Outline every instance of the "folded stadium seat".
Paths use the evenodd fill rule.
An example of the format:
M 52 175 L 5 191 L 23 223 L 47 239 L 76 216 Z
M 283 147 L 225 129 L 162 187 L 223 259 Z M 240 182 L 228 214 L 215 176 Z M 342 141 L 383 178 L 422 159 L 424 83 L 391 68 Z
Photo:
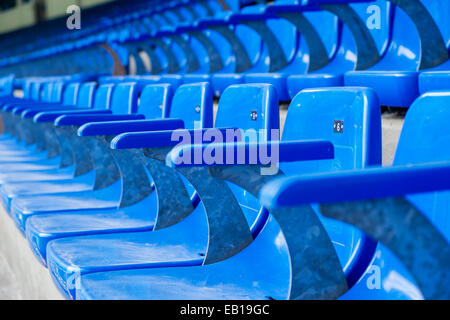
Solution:
M 390 18 L 391 5 L 383 0 L 361 4 L 356 1 L 344 1 L 350 4 L 339 1 L 319 0 L 313 2 L 310 8 L 296 5 L 274 5 L 267 10 L 298 25 L 300 32 L 307 27 L 304 21 L 300 20 L 299 10 L 305 11 L 303 15 L 314 26 L 315 30 L 321 34 L 323 39 L 333 38 L 326 29 L 324 23 L 324 17 L 332 15 L 340 19 L 339 25 L 334 28 L 338 38 L 336 42 L 338 47 L 334 48 L 335 54 L 326 62 L 324 53 L 317 52 L 317 42 L 307 38 L 311 37 L 310 33 L 304 31 L 308 49 L 315 48 L 315 57 L 324 57 L 313 61 L 313 56 L 310 52 L 310 60 L 307 74 L 295 74 L 287 77 L 286 83 L 288 94 L 292 98 L 300 91 L 306 88 L 318 87 L 337 86 L 343 85 L 343 76 L 346 71 L 366 69 L 374 65 L 386 51 L 390 33 Z M 366 27 L 367 11 L 372 4 L 380 7 L 380 29 Z M 307 12 L 313 10 L 318 4 L 322 10 L 329 12 Z
M 409 107 L 419 94 L 418 83 L 418 71 L 435 67 L 447 61 L 449 57 L 445 42 L 436 23 L 433 18 L 435 11 L 441 11 L 443 7 L 435 5 L 435 1 L 425 0 L 389 0 L 395 5 L 391 43 L 388 50 L 382 60 L 371 68 L 365 71 L 354 71 L 345 74 L 344 79 L 345 85 L 353 86 L 360 85 L 374 88 L 379 96 L 382 105 L 398 107 Z M 448 8 L 448 3 L 444 6 Z
M 284 178 L 271 182 L 262 188 L 260 195 L 262 203 L 273 210 L 284 210 L 289 207 L 295 213 L 303 206 L 312 203 L 320 203 L 321 210 L 325 216 L 354 225 L 375 239 L 380 241 L 371 266 L 357 284 L 345 294 L 342 298 L 365 299 L 393 299 L 402 298 L 449 299 L 450 224 L 449 211 L 450 151 L 442 146 L 450 142 L 448 126 L 450 95 L 448 91 L 436 91 L 424 94 L 411 105 L 406 116 L 392 167 L 366 169 L 327 174 L 306 175 Z M 372 281 L 375 274 L 378 278 L 376 281 L 379 285 Z
M 215 258 L 214 251 L 209 248 L 202 266 L 169 268 L 151 268 L 83 274 L 78 282 L 77 298 L 84 299 L 196 299 L 290 299 L 290 257 L 285 237 L 281 236 L 281 231 L 273 216 L 265 211 L 267 222 L 261 226 L 260 232 L 251 244 L 233 257 L 225 250 Z M 381 120 L 378 99 L 372 90 L 361 88 L 307 89 L 294 98 L 288 110 L 282 139 L 279 145 L 280 174 L 305 174 L 359 168 L 381 164 Z M 372 255 L 375 243 L 354 228 L 321 217 L 339 257 L 328 257 L 314 268 L 321 270 L 334 263 L 344 268 L 348 282 L 352 285 L 364 271 Z M 262 161 L 252 162 L 247 159 L 242 166 L 209 164 L 211 170 L 205 170 L 193 185 L 198 189 L 203 183 L 201 179 L 208 177 L 214 181 L 225 180 L 242 187 L 255 196 L 264 183 L 275 178 L 276 171 L 268 175 L 260 170 Z M 214 147 L 205 144 L 180 146 L 173 150 L 167 158 L 167 163 L 184 173 L 189 164 L 180 163 L 180 156 L 189 150 L 193 152 Z M 301 234 L 311 234 L 311 229 L 298 229 L 307 223 L 298 215 L 288 224 Z M 214 238 L 210 230 L 210 241 L 219 238 L 226 243 L 235 241 L 235 233 L 220 233 Z M 228 157 L 227 153 L 243 144 L 215 144 L 222 151 L 224 159 Z M 62 239 L 48 244 L 48 263 L 52 263 L 55 248 Z M 310 275 L 315 278 L 318 270 L 303 270 L 302 278 L 306 282 Z M 311 293 L 306 292 L 304 298 L 326 298 L 325 291 L 321 297 L 308 288 Z M 222 210 L 217 219 L 233 214 L 227 210 Z M 313 248 L 324 254 L 325 247 L 319 246 Z M 345 126 L 339 129 L 332 124 L 339 122 Z M 59 255 L 63 256 L 62 245 L 58 245 Z M 216 197 L 215 204 L 222 202 Z M 316 227 L 314 235 L 320 231 Z M 204 162 L 196 165 L 206 166 Z M 250 149 L 252 144 L 246 144 Z M 303 250 L 309 256 L 308 250 Z
M 121 135 L 112 142 L 116 149 L 143 147 L 145 156 L 155 160 L 152 166 L 147 165 L 155 183 L 158 197 L 164 196 L 158 207 L 158 215 L 155 224 L 155 231 L 119 233 L 66 238 L 50 241 L 47 246 L 47 264 L 52 275 L 65 295 L 73 298 L 75 293 L 70 283 L 74 275 L 71 271 L 74 265 L 81 273 L 151 266 L 156 267 L 178 265 L 202 265 L 208 244 L 208 224 L 207 215 L 212 216 L 218 214 L 225 209 L 216 199 L 223 199 L 228 212 L 240 212 L 240 219 L 250 226 L 255 237 L 266 220 L 267 216 L 254 198 L 243 190 L 230 184 L 220 183 L 214 187 L 198 189 L 198 196 L 191 196 L 195 201 L 189 212 L 183 209 L 185 198 L 183 194 L 185 189 L 178 173 L 165 165 L 165 156 L 178 142 L 171 139 L 172 132 L 154 132 L 150 133 L 129 133 Z M 267 140 L 271 129 L 279 129 L 278 108 L 276 93 L 269 85 L 253 85 L 249 86 L 229 88 L 221 97 L 215 123 L 216 129 L 203 130 L 205 139 L 212 139 L 218 134 L 226 134 L 225 128 L 232 128 L 232 136 L 235 132 L 234 128 L 239 127 L 243 130 L 249 130 L 247 139 L 258 139 Z M 190 135 L 190 142 L 201 130 L 179 132 L 187 143 L 186 133 Z M 226 228 L 230 219 L 226 216 L 221 218 L 222 223 L 215 228 Z M 252 234 L 247 226 L 243 231 L 247 240 L 251 242 Z M 95 246 L 104 248 L 103 254 L 100 260 Z M 195 191 L 186 183 L 189 193 Z M 241 230 L 234 229 L 236 237 Z M 31 227 L 36 218 L 28 222 Z M 161 149 L 164 144 L 171 147 Z M 204 196 L 205 192 L 209 192 L 209 196 Z M 73 250 L 77 246 L 80 250 Z
M 19 196 L 24 196 L 73 192 L 96 189 L 100 188 L 98 179 L 103 165 L 107 165 L 107 158 L 99 154 L 99 159 L 92 157 L 93 164 L 86 164 L 85 153 L 92 150 L 80 152 L 79 148 L 89 146 L 89 141 L 84 141 L 82 145 L 76 145 L 77 142 L 81 143 L 81 139 L 77 137 L 73 138 L 79 141 L 72 143 L 71 149 L 66 151 L 71 159 L 75 159 L 75 163 L 65 163 L 66 167 L 70 164 L 74 165 L 74 177 L 67 178 L 65 175 L 60 179 L 55 178 L 50 181 L 26 181 L 26 176 L 23 181 L 17 182 L 14 181 L 3 184 L 0 190 L 5 207 L 9 209 L 12 199 Z M 144 88 L 139 98 L 139 103 L 136 113 L 142 118 L 150 119 L 167 118 L 166 114 L 172 97 L 172 90 L 169 84 L 162 84 L 160 85 L 149 85 Z M 113 112 L 119 104 L 124 105 L 123 101 L 132 101 L 135 99 L 136 89 L 133 83 L 130 91 L 130 84 L 118 85 L 114 92 L 111 105 Z M 104 123 L 102 121 L 110 121 L 107 123 L 113 126 L 124 125 L 122 117 L 102 117 L 95 119 L 92 117 L 88 117 L 85 122 L 89 122 Z M 147 122 L 145 121 L 137 121 L 137 125 L 146 127 Z M 110 175 L 114 177 L 114 165 L 111 163 Z M 73 153 L 82 153 L 82 158 L 76 157 Z M 162 122 L 170 128 L 168 121 Z M 95 143 L 91 147 L 95 148 Z M 178 125 L 177 121 L 174 125 Z
M 46 264 L 46 247 L 48 242 L 53 239 L 93 234 L 145 231 L 151 231 L 154 227 L 157 216 L 173 203 L 175 210 L 179 210 L 178 215 L 183 216 L 189 214 L 198 203 L 195 196 L 192 196 L 192 203 L 187 193 L 170 201 L 159 183 L 156 190 L 149 194 L 136 194 L 133 203 L 121 203 L 120 208 L 101 210 L 96 209 L 73 212 L 54 212 L 50 214 L 39 214 L 28 219 L 26 227 L 27 238 L 31 246 L 42 263 Z M 171 119 L 181 119 L 177 122 L 184 121 L 179 128 L 193 129 L 211 128 L 213 124 L 212 96 L 209 85 L 204 83 L 181 86 L 176 92 L 171 107 L 168 103 L 163 110 Z M 87 124 L 80 128 L 79 132 L 80 136 L 96 136 L 104 134 L 111 135 L 129 131 L 158 131 L 163 129 L 172 130 L 174 126 L 158 127 L 158 122 L 148 123 L 145 127 L 137 121 L 120 122 L 121 128 L 111 126 L 111 123 L 105 123 Z M 160 110 L 158 100 L 153 98 L 152 109 Z M 139 159 L 133 159 L 130 154 L 128 161 L 139 161 Z M 178 186 L 185 189 L 180 180 Z M 160 165 L 165 169 L 164 163 Z M 194 192 L 188 188 L 188 192 Z
M 61 146 L 62 149 L 67 148 L 73 157 L 74 169 L 74 175 L 86 177 L 84 174 L 91 178 L 91 183 L 73 184 L 73 179 L 48 182 L 44 185 L 49 194 L 53 192 L 57 194 L 42 196 L 27 195 L 15 197 L 11 203 L 11 214 L 20 228 L 24 230 L 26 219 L 31 215 L 47 211 L 78 210 L 85 208 L 114 208 L 121 202 L 123 184 L 133 177 L 122 175 L 116 165 L 117 159 L 104 151 L 106 142 L 104 139 L 84 141 L 77 136 L 77 127 L 83 124 L 94 122 L 145 119 L 144 114 L 137 114 L 137 104 L 138 96 L 146 83 L 122 83 L 115 87 L 111 102 L 112 114 L 73 115 L 57 113 L 42 113 L 37 115 L 35 121 L 40 122 L 54 122 L 56 127 L 59 127 L 63 137 L 68 140 L 69 147 Z M 47 203 L 55 201 L 55 205 L 49 207 Z M 42 189 L 42 195 L 46 192 Z M 79 189 L 85 191 L 75 191 Z

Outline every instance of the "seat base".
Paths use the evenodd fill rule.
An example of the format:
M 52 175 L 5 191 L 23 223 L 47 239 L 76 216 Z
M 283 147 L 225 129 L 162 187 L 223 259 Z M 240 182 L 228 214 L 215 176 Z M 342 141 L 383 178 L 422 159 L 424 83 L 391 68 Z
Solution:
M 46 250 L 48 242 L 55 239 L 86 235 L 126 232 L 152 231 L 154 226 L 157 210 L 157 205 L 156 192 L 153 192 L 144 200 L 132 206 L 119 209 L 107 210 L 100 210 L 73 212 L 66 212 L 36 215 L 28 219 L 26 226 L 26 236 L 32 249 L 41 262 L 46 266 Z
M 344 82 L 346 86 L 356 86 L 373 88 L 379 97 L 381 105 L 393 107 L 409 107 L 419 95 L 418 78 L 418 73 L 414 71 L 353 71 L 345 73 L 344 77 Z

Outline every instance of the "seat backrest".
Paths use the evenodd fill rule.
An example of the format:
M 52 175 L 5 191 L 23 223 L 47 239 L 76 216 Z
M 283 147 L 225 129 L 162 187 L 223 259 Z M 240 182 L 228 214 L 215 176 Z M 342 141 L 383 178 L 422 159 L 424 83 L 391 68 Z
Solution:
M 58 81 L 53 84 L 53 85 L 51 93 L 50 101 L 54 103 L 57 103 L 61 102 L 64 89 L 67 84 L 63 81 Z
M 288 110 L 282 136 L 282 141 L 320 139 L 330 141 L 334 147 L 334 158 L 330 160 L 322 160 L 287 163 L 280 163 L 280 169 L 288 175 L 348 170 L 376 165 L 381 165 L 381 117 L 378 97 L 372 89 L 355 87 L 324 88 L 303 90 L 292 100 Z M 373 252 L 375 244 L 356 228 L 347 226 L 338 221 L 327 219 L 320 219 L 332 240 L 345 245 L 335 245 L 336 252 L 347 275 L 352 279 L 359 279 L 360 274 L 368 267 L 363 256 Z M 317 213 L 321 217 L 319 209 L 313 206 Z
M 252 129 L 260 133 L 258 138 L 264 141 L 270 139 L 271 130 L 279 130 L 279 113 L 278 98 L 275 90 L 273 86 L 266 84 L 246 84 L 244 85 L 233 85 L 227 88 L 222 94 L 220 98 L 214 126 L 217 128 L 238 128 L 244 130 Z
M 304 90 L 295 96 L 290 105 L 287 114 L 282 136 L 282 140 L 324 139 L 334 143 L 335 157 L 331 160 L 309 161 L 298 163 L 281 164 L 281 168 L 286 174 L 305 173 L 314 173 L 324 171 L 346 170 L 357 168 L 362 168 L 373 165 L 381 165 L 381 124 L 380 105 L 377 97 L 373 90 L 368 88 L 346 87 L 338 87 L 334 88 L 312 89 Z
M 100 84 L 95 93 L 94 104 L 94 109 L 98 110 L 109 109 L 110 109 L 111 103 L 112 93 L 114 88 L 114 84 Z
M 183 120 L 186 129 L 207 128 L 213 128 L 213 98 L 211 89 L 209 83 L 205 82 L 181 85 L 176 91 L 173 97 L 169 115 L 170 118 L 178 118 Z
M 436 91 L 427 93 L 418 98 L 410 107 L 406 115 L 394 159 L 394 165 L 409 165 L 429 162 L 450 161 L 450 132 L 449 128 L 450 110 L 450 91 L 444 92 Z M 408 199 L 429 218 L 450 242 L 450 192 L 439 192 L 409 196 Z
M 94 101 L 94 97 L 95 91 L 97 84 L 96 82 L 86 82 L 81 85 L 79 91 L 77 102 L 77 107 L 84 108 L 91 108 L 93 105 Z
M 40 93 L 40 98 L 39 100 L 43 102 L 51 102 L 51 97 L 54 84 L 53 82 L 46 82 L 42 84 L 42 87 Z
M 323 8 L 339 16 L 340 18 L 338 47 L 336 53 L 336 61 L 338 61 L 338 69 L 350 70 L 354 69 L 359 70 L 366 69 L 375 65 L 386 52 L 391 39 L 391 16 L 393 11 L 392 6 L 388 1 L 382 0 L 367 3 L 335 4 L 328 4 L 322 5 Z
M 12 75 L 6 76 L 0 79 L 0 93 L 3 95 L 11 95 L 13 94 L 14 86 L 14 75 L 10 74 Z
M 38 81 L 33 81 L 31 85 L 30 97 L 32 100 L 39 101 L 40 99 L 40 94 L 43 87 L 43 82 L 40 80 L 36 80 Z
M 148 85 L 144 87 L 139 98 L 139 103 L 138 110 L 139 114 L 143 114 L 147 119 L 167 118 L 169 116 L 171 101 L 172 103 L 173 90 L 170 84 L 155 84 L 153 85 Z
M 115 114 L 132 114 L 137 112 L 138 90 L 138 86 L 136 82 L 129 82 L 125 83 L 121 83 L 115 86 L 112 96 L 111 105 L 110 110 Z
M 68 106 L 74 106 L 76 103 L 78 95 L 79 89 L 81 85 L 79 82 L 75 82 L 68 84 L 65 89 L 63 95 L 63 99 L 62 101 L 63 105 Z

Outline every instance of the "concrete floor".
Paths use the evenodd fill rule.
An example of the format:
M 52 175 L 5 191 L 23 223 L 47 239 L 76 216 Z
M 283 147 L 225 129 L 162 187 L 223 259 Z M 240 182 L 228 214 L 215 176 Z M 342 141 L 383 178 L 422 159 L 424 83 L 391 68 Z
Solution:
M 62 299 L 62 295 L 58 291 L 52 281 L 48 271 L 36 258 L 31 251 L 27 241 L 17 228 L 12 220 L 0 205 L 0 300 L 12 299 L 39 300 L 49 300 Z
M 40 264 L 32 253 L 27 242 L 23 236 L 15 226 L 12 220 L 0 205 L 0 299 L 61 299 L 61 296 L 52 282 L 47 269 Z M 383 155 L 383 165 L 391 165 L 400 133 L 403 123 L 403 116 L 392 113 L 385 113 L 382 117 Z M 280 121 L 281 127 L 283 129 L 287 111 L 286 107 L 280 110 Z

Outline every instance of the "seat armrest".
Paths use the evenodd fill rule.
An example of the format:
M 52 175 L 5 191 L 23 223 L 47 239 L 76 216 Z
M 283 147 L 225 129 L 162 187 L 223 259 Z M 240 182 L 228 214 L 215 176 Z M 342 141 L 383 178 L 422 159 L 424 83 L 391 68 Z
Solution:
M 280 178 L 270 182 L 260 190 L 260 202 L 268 208 L 293 207 L 313 203 L 333 203 L 402 196 L 411 194 L 450 190 L 450 161 L 441 162 L 389 167 L 362 169 L 328 173 L 313 174 L 285 177 Z
M 227 128 L 214 129 L 208 128 L 210 129 L 192 129 L 188 130 L 186 129 L 150 132 L 130 133 L 123 133 L 114 138 L 111 142 L 111 149 L 124 149 L 147 148 L 172 147 L 180 144 L 180 137 L 184 139 L 189 139 L 193 141 L 197 139 L 201 140 L 205 132 L 216 132 L 225 135 Z
M 58 118 L 64 115 L 76 115 L 87 114 L 85 115 L 94 114 L 109 114 L 112 112 L 109 110 L 103 110 L 83 109 L 79 109 L 75 110 L 65 110 L 59 111 L 39 112 L 33 116 L 33 121 L 36 123 L 49 122 L 53 122 Z
M 59 117 L 55 120 L 55 126 L 59 127 L 66 126 L 80 126 L 88 123 L 95 122 L 113 121 L 134 120 L 141 120 L 145 118 L 145 116 L 140 114 L 119 115 L 111 114 L 91 114 L 71 115 L 67 114 Z
M 236 142 L 218 143 L 188 144 L 179 146 L 173 149 L 168 155 L 166 159 L 166 164 L 171 167 L 222 166 L 249 165 L 266 165 L 281 162 L 288 162 L 329 159 L 334 158 L 334 150 L 333 146 L 330 142 L 321 140 L 300 140 L 298 141 L 277 141 L 253 142 Z M 214 156 L 205 156 L 210 154 L 214 149 Z M 185 154 L 189 155 L 187 160 Z
M 81 136 L 116 135 L 128 132 L 159 131 L 168 130 L 184 129 L 184 122 L 180 119 L 159 119 L 155 120 L 134 120 L 114 121 L 98 122 L 83 124 L 78 130 L 78 135 Z

